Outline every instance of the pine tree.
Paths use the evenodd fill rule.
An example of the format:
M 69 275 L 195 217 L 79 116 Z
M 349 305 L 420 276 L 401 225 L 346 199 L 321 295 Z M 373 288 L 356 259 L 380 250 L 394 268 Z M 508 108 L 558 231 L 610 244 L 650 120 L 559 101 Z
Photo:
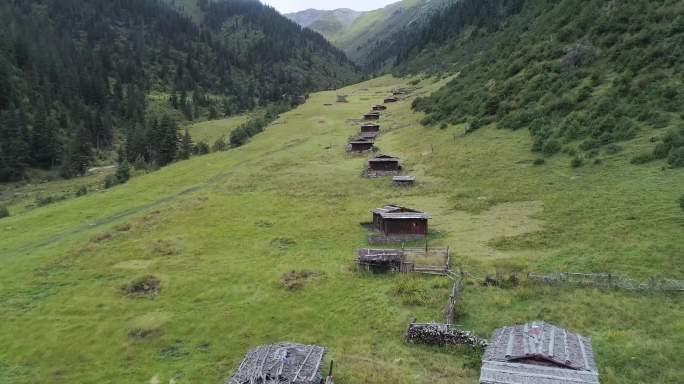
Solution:
M 158 165 L 164 166 L 174 161 L 177 156 L 179 145 L 178 129 L 176 123 L 166 114 L 162 119 L 160 125 L 160 130 L 163 134 L 163 137 L 160 143 L 158 158 Z
M 184 133 L 182 137 L 180 149 L 178 153 L 178 159 L 185 160 L 189 159 L 194 150 L 192 140 L 188 129 L 186 126 Z

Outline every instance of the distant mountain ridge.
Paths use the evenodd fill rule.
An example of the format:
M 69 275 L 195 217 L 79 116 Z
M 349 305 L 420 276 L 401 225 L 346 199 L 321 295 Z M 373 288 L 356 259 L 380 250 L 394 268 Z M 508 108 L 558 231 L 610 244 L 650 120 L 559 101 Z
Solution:
M 418 27 L 428 20 L 439 9 L 457 0 L 402 0 L 380 9 L 364 12 L 359 12 L 347 9 L 341 9 L 326 11 L 312 9 L 283 15 L 303 26 L 320 33 L 335 45 L 346 53 L 348 57 L 362 67 L 367 67 L 369 63 L 368 59 L 377 44 L 385 40 L 399 31 L 414 24 Z

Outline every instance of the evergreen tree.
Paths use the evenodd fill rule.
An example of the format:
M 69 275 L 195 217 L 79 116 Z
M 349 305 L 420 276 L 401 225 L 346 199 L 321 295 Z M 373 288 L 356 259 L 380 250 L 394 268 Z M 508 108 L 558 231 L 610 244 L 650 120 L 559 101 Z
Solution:
M 192 140 L 188 129 L 186 126 L 184 133 L 182 137 L 180 148 L 178 154 L 178 158 L 182 160 L 187 160 L 194 151 Z
M 157 160 L 158 165 L 164 166 L 174 161 L 177 157 L 179 146 L 178 128 L 175 121 L 166 114 L 162 119 L 159 125 L 160 131 L 163 135 L 162 139 L 159 143 L 159 148 Z

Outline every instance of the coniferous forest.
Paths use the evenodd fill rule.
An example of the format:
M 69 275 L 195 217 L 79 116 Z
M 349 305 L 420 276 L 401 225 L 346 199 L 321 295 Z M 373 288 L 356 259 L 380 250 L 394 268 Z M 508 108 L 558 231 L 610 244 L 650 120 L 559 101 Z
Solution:
M 177 159 L 181 135 L 176 114 L 191 121 L 204 112 L 213 117 L 230 115 L 273 104 L 281 108 L 298 103 L 307 92 L 338 87 L 360 79 L 359 72 L 343 54 L 314 32 L 302 29 L 270 8 L 250 0 L 236 0 L 218 3 L 199 2 L 204 19 L 199 23 L 159 0 L 50 0 L 18 1 L 0 3 L 0 158 L 0 181 L 20 180 L 28 167 L 59 168 L 64 177 L 80 176 L 97 157 L 115 150 L 131 162 L 141 160 L 161 166 Z M 163 100 L 175 115 L 149 111 L 150 95 Z

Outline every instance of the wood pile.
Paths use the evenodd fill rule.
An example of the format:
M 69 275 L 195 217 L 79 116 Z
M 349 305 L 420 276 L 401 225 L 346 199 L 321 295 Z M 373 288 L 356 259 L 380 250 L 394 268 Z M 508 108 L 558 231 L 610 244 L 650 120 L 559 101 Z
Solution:
M 431 323 L 427 324 L 411 323 L 408 328 L 404 339 L 409 343 L 416 344 L 421 344 L 443 346 L 450 346 L 463 345 L 478 349 L 486 349 L 488 342 L 478 337 L 471 332 L 457 329 L 447 324 L 443 324 Z

